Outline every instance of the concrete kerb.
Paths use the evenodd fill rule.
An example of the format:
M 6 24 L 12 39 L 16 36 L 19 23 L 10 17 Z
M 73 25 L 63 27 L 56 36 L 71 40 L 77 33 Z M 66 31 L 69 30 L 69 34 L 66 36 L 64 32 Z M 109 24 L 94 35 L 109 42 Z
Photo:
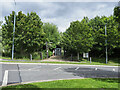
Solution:
M 79 64 L 60 64 L 48 63 L 22 63 L 10 62 L 0 62 L 0 64 L 22 64 L 35 65 L 69 65 L 74 66 L 72 65 L 77 66 L 89 66 L 87 67 L 92 66 L 97 66 L 100 67 L 98 66 L 103 67 L 120 67 L 118 66 L 114 66 L 102 65 L 85 65 L 81 64 L 83 65 Z
M 47 63 L 19 63 L 13 62 L 15 63 L 11 62 L 0 62 L 0 64 L 22 64 L 35 65 L 64 65 L 77 66 L 89 66 L 87 67 L 91 66 L 95 67 L 93 66 L 97 67 L 95 66 L 100 67 L 120 67 L 118 66 L 114 66 L 102 65 L 85 65 L 81 64 L 83 65 L 79 64 L 59 64 Z

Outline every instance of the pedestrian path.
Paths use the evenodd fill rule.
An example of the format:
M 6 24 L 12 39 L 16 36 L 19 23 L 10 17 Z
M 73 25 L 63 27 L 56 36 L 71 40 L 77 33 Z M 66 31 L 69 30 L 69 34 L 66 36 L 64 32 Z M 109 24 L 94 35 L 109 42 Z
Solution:
M 63 62 L 73 62 L 77 63 L 77 61 L 69 61 L 65 59 L 62 58 L 62 56 L 51 56 L 50 58 L 42 60 L 40 61 L 50 61 Z M 79 62 L 78 61 L 78 63 L 79 63 Z

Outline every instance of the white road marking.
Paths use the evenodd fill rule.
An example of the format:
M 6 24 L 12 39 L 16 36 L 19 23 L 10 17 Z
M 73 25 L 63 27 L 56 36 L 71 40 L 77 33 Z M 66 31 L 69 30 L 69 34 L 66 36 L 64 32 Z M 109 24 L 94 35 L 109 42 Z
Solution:
M 115 69 L 112 70 L 115 71 Z
M 30 65 L 61 65 L 59 66 L 63 65 L 64 67 L 64 65 L 71 66 L 80 66 L 84 67 L 82 66 L 88 67 L 92 66 L 93 67 L 97 67 L 95 66 L 100 67 L 114 67 L 118 68 L 118 66 L 112 66 L 100 65 L 87 65 L 75 64 L 58 64 L 46 63 L 19 63 L 13 62 L 15 63 L 9 62 L 0 62 L 0 64 L 17 64 Z
M 18 70 L 21 71 L 41 71 L 39 70 Z M 19 71 L 17 70 L 8 70 L 11 71 Z
M 97 70 L 97 68 L 94 69 Z
M 34 68 L 27 69 L 30 70 L 41 68 L 41 66 Z
M 8 70 L 5 70 L 4 76 L 2 84 L 2 86 L 6 86 L 8 81 Z
M 78 67 L 74 70 L 78 70 L 80 68 Z
M 57 67 L 59 68 L 55 68 L 54 70 L 60 69 L 62 67 Z

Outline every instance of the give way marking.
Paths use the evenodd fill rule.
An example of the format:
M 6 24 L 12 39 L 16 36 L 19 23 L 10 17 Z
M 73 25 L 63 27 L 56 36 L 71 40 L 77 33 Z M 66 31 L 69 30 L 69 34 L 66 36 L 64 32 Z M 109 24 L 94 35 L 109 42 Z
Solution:
M 5 70 L 4 76 L 2 84 L 2 86 L 6 86 L 8 81 L 8 70 Z

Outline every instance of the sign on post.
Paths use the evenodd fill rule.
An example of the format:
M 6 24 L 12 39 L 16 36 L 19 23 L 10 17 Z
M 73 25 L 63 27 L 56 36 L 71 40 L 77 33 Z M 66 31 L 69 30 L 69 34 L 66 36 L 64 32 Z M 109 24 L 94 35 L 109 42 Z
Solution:
M 89 57 L 88 53 L 83 53 L 83 58 L 89 58 Z

